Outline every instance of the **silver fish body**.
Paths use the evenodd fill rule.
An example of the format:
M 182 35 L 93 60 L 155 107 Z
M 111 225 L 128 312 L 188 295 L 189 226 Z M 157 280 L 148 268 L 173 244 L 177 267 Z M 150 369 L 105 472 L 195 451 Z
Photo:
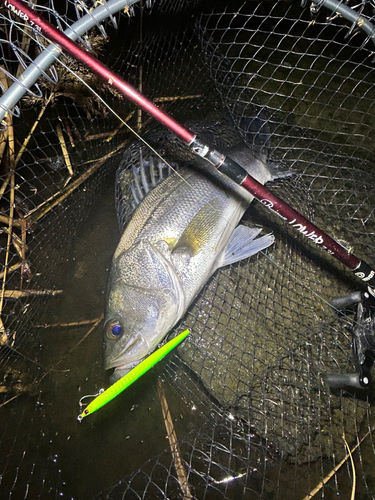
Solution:
M 274 240 L 272 234 L 255 239 L 261 230 L 237 225 L 253 198 L 249 193 L 211 167 L 208 177 L 199 171 L 209 165 L 199 158 L 192 168 L 181 168 L 178 174 L 173 173 L 150 191 L 140 203 L 124 231 L 114 255 L 110 272 L 105 323 L 104 357 L 106 369 L 115 368 L 114 380 L 120 378 L 147 356 L 182 317 L 203 286 L 218 268 L 248 257 L 271 245 Z M 263 184 L 275 177 L 265 163 L 255 158 L 250 149 L 244 144 L 226 152 Z

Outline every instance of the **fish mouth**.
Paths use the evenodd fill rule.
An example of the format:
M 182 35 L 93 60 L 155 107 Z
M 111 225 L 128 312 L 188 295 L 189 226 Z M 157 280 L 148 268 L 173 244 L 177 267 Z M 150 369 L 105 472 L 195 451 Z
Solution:
M 149 345 L 145 338 L 139 333 L 135 333 L 137 334 L 133 334 L 129 341 L 121 351 L 121 353 L 114 358 L 107 360 L 105 364 L 105 369 L 115 368 L 115 371 L 119 372 L 123 372 L 123 376 L 142 361 L 148 353 L 150 349 Z
M 119 365 L 121 366 L 116 366 L 113 372 L 110 376 L 110 383 L 112 384 L 116 382 L 126 375 L 128 373 L 136 366 L 142 361 L 142 359 L 140 360 L 129 364 Z

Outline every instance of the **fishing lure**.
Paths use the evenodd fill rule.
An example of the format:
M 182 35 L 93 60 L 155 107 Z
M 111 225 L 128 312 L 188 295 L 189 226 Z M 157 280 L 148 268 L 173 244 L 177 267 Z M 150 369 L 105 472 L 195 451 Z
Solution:
M 186 330 L 168 342 L 145 359 L 123 377 L 108 388 L 107 390 L 99 392 L 98 396 L 91 402 L 77 418 L 80 423 L 83 418 L 96 411 L 113 399 L 119 394 L 133 383 L 162 359 L 173 349 L 183 341 L 188 336 L 191 331 Z

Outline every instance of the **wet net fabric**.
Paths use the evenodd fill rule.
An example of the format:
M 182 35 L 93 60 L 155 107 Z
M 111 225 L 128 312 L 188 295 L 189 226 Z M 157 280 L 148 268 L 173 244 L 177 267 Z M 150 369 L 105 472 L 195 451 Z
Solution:
M 101 364 L 102 324 L 107 273 L 120 232 L 132 214 L 134 168 L 154 154 L 147 145 L 132 137 L 76 75 L 88 82 L 134 129 L 141 125 L 140 134 L 173 168 L 192 160 L 179 141 L 66 56 L 63 61 L 75 74 L 55 64 L 56 81 L 39 80 L 41 94 L 27 95 L 19 104 L 20 117 L 8 117 L 2 139 L 1 258 L 2 269 L 0 353 L 0 498 L 76 498 L 141 499 L 171 498 L 228 499 L 315 498 L 349 498 L 356 477 L 356 498 L 372 498 L 375 494 L 373 467 L 373 391 L 330 391 L 325 375 L 352 373 L 357 369 L 351 347 L 352 314 L 339 315 L 329 305 L 330 298 L 355 291 L 359 285 L 348 271 L 255 201 L 245 214 L 242 223 L 275 234 L 275 243 L 263 253 L 215 272 L 173 332 L 190 328 L 191 334 L 182 346 L 112 405 L 78 425 L 78 399 L 109 384 Z M 276 2 L 154 2 L 144 6 L 141 35 L 139 6 L 116 17 L 118 29 L 106 23 L 107 40 L 96 27 L 88 39 L 97 56 L 179 120 L 205 136 L 218 150 L 243 141 L 277 170 L 292 174 L 267 185 L 272 191 L 368 263 L 374 265 L 374 178 L 373 161 L 374 82 L 373 43 L 363 28 L 321 4 Z M 30 34 L 23 35 L 14 18 L 5 11 L 7 35 L 2 46 L 3 65 L 9 73 L 17 74 L 21 44 L 23 52 Z M 86 7 L 69 3 L 49 6 L 45 13 L 57 24 L 55 11 L 71 24 Z M 348 5 L 367 22 L 372 22 L 373 4 Z M 41 48 L 33 41 L 29 53 L 33 59 Z M 1 79 L 5 90 L 12 83 L 9 77 Z M 56 323 L 58 327 L 36 328 Z

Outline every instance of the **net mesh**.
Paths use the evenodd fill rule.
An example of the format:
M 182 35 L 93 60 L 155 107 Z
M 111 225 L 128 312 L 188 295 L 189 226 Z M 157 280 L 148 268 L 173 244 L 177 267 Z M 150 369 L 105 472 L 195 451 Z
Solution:
M 62 55 L 63 67 L 58 63 L 18 104 L 18 116 L 8 115 L 2 136 L 1 208 L 0 381 L 0 498 L 193 498 L 202 499 L 309 498 L 348 498 L 355 484 L 356 498 L 374 498 L 373 391 L 329 390 L 326 373 L 348 374 L 357 371 L 351 345 L 352 315 L 338 314 L 327 304 L 331 298 L 358 290 L 358 282 L 337 263 L 255 201 L 241 223 L 274 232 L 275 244 L 261 254 L 216 271 L 175 329 L 175 333 L 189 327 L 191 334 L 181 347 L 105 408 L 78 425 L 78 399 L 109 384 L 102 366 L 102 317 L 108 268 L 122 228 L 132 215 L 133 166 L 154 153 L 127 131 L 97 97 L 82 83 L 83 79 L 173 167 L 191 158 L 178 141 L 73 60 Z M 373 84 L 373 42 L 362 26 L 328 9 L 323 2 L 301 5 L 297 2 L 209 2 L 181 1 L 137 5 L 116 16 L 117 29 L 105 22 L 105 30 L 96 28 L 82 39 L 107 64 L 180 121 L 203 133 L 218 148 L 245 141 L 257 154 L 291 175 L 269 184 L 271 190 L 368 263 L 374 266 Z M 2 7 L 2 87 L 4 92 L 21 72 L 20 58 L 28 65 L 46 44 L 6 9 Z M 67 1 L 37 7 L 55 24 L 69 25 L 92 5 Z M 372 24 L 373 3 L 347 4 L 363 20 Z

